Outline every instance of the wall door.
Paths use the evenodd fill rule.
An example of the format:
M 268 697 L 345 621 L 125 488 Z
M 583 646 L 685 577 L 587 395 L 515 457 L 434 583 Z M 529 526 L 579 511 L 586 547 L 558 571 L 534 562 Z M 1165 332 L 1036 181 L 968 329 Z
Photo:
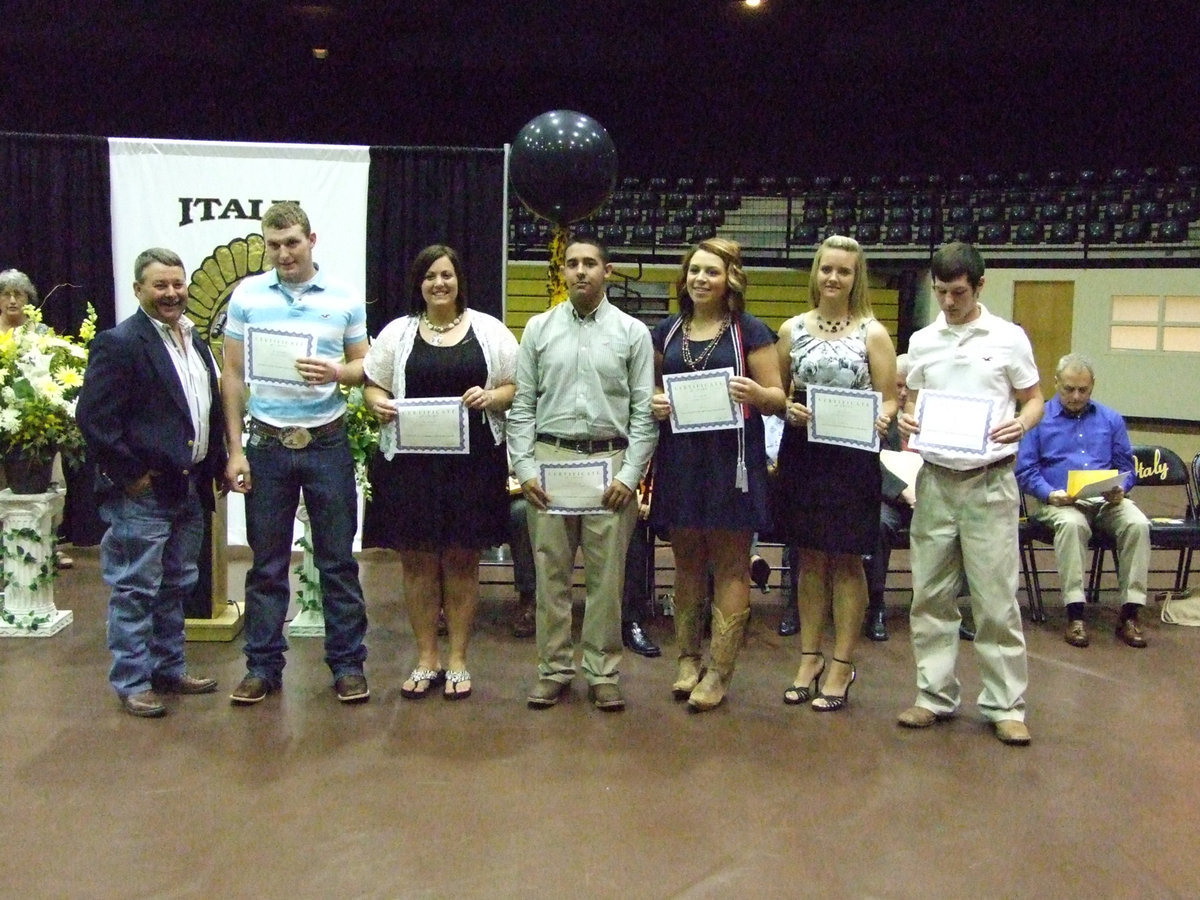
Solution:
M 1071 351 L 1073 312 L 1074 281 L 1015 281 L 1014 286 L 1013 321 L 1024 328 L 1032 344 L 1044 397 L 1048 399 L 1055 393 L 1054 371 L 1059 359 Z

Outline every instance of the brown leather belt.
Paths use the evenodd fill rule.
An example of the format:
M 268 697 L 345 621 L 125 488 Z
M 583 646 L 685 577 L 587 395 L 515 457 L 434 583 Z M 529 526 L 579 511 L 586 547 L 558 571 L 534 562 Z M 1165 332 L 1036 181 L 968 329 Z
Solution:
M 253 418 L 250 421 L 250 433 L 278 440 L 284 447 L 295 450 L 304 449 L 314 440 L 338 432 L 344 428 L 344 415 L 331 422 L 311 428 L 300 426 L 277 427 Z
M 954 475 L 964 477 L 975 475 L 984 472 L 995 469 L 1009 467 L 1015 463 L 1016 454 L 1013 454 L 994 461 L 983 466 L 963 470 L 955 469 L 931 462 L 926 462 L 925 464 Z
M 627 438 L 620 437 L 598 440 L 584 440 L 563 438 L 543 433 L 536 433 L 536 441 L 550 444 L 560 448 L 583 454 L 592 454 L 609 452 L 627 448 L 629 443 Z

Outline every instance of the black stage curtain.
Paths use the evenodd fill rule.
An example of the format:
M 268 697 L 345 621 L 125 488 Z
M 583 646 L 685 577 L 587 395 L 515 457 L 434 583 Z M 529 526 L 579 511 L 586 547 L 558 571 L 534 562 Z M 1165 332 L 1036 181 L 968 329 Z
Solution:
M 370 149 L 366 277 L 368 330 L 375 337 L 388 322 L 409 312 L 408 269 L 419 251 L 432 243 L 444 243 L 457 250 L 466 273 L 469 306 L 502 319 L 504 248 L 504 150 L 383 146 Z M 363 521 L 363 547 L 379 546 L 380 520 L 386 511 L 369 502 Z
M 106 138 L 0 133 L 0 268 L 17 268 L 29 275 L 43 300 L 56 285 L 61 285 L 42 307 L 44 321 L 57 331 L 76 335 L 90 301 L 98 312 L 98 328 L 112 327 L 115 323 L 110 201 L 109 150 Z
M 469 306 L 501 318 L 504 254 L 504 150 L 496 149 L 378 146 L 370 149 L 367 215 L 367 255 L 366 276 L 368 330 L 375 336 L 387 323 L 408 312 L 408 270 L 418 251 L 435 242 L 452 246 L 459 254 L 467 274 Z
M 57 331 L 76 335 L 90 301 L 98 312 L 98 329 L 115 325 L 110 202 L 109 150 L 106 138 L 0 133 L 0 268 L 16 268 L 26 273 L 39 291 L 44 321 Z M 92 490 L 93 472 L 87 462 L 78 470 L 66 472 L 68 486 L 61 537 L 80 545 L 97 545 L 104 531 Z

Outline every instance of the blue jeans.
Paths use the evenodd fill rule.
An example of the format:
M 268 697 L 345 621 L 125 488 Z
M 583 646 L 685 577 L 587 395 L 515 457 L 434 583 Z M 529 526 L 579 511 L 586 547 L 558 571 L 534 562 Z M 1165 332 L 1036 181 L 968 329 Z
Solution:
M 367 651 L 363 641 L 367 626 L 366 610 L 352 549 L 357 523 L 357 500 L 353 462 L 344 430 L 314 440 L 302 450 L 290 450 L 272 438 L 251 434 L 246 448 L 253 488 L 246 496 L 247 535 L 254 561 L 246 576 L 245 647 L 248 673 L 266 680 L 274 687 L 280 686 L 287 647 L 283 629 L 291 595 L 289 571 L 293 541 L 293 522 L 302 490 L 312 529 L 314 560 L 320 576 L 325 620 L 325 660 L 336 678 L 346 674 L 362 674 Z
M 100 544 L 102 577 L 111 588 L 107 628 L 108 644 L 114 658 L 108 679 L 118 694 L 124 696 L 150 690 L 152 675 L 170 681 L 185 674 L 183 601 L 193 592 L 198 580 L 198 560 L 204 534 L 203 509 L 193 486 L 185 498 L 174 504 L 162 504 L 150 490 L 132 499 L 120 493 L 109 496 L 100 504 L 100 516 L 109 526 Z

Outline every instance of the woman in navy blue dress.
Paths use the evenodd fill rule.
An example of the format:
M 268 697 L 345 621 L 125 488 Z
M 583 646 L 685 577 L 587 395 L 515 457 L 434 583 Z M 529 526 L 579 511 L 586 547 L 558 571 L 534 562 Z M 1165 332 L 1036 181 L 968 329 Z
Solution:
M 709 710 L 722 702 L 733 673 L 749 613 L 749 554 L 753 533 L 769 527 L 765 444 L 761 414 L 783 414 L 786 404 L 775 353 L 775 335 L 765 324 L 744 312 L 746 283 L 739 246 L 733 241 L 717 238 L 701 242 L 684 256 L 677 284 L 680 314 L 661 323 L 653 332 L 659 391 L 652 400 L 652 411 L 661 424 L 651 522 L 658 531 L 669 533 L 675 557 L 675 624 L 679 650 L 679 668 L 673 691 L 677 699 L 687 699 L 694 710 Z M 728 390 L 742 428 L 678 433 L 671 428 L 672 408 L 661 376 L 723 369 L 732 369 Z M 710 568 L 713 572 L 712 639 L 707 673 L 701 666 L 700 641 L 703 628 L 699 617 Z

